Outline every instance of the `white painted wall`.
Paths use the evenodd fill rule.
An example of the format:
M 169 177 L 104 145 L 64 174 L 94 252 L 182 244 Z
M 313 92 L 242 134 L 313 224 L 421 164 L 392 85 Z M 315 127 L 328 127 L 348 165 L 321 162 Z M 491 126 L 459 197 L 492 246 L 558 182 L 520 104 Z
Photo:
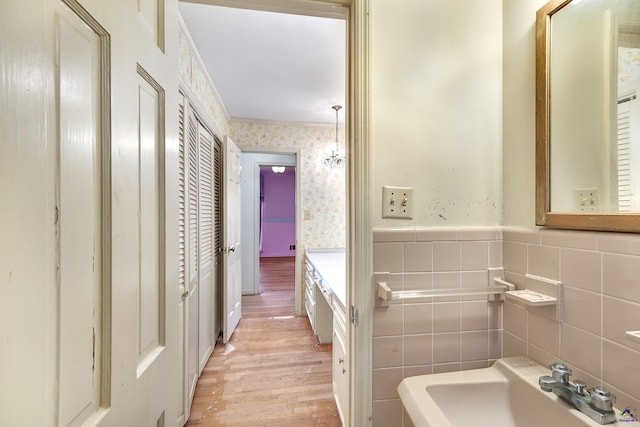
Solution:
M 371 79 L 374 226 L 427 225 L 493 225 L 501 223 L 502 215 L 502 17 L 500 0 L 464 0 L 442 1 L 406 0 L 400 4 L 386 0 L 372 0 L 371 15 L 372 28 Z M 413 220 L 381 219 L 381 194 L 383 185 L 414 186 L 414 215 Z
M 545 4 L 547 0 L 521 0 L 515 1 L 503 0 L 503 134 L 504 156 L 503 167 L 504 225 L 535 226 L 535 29 L 536 11 Z
M 252 153 L 241 153 L 241 165 L 242 169 L 241 176 L 241 244 L 244 249 L 242 253 L 242 264 L 243 268 L 242 281 L 242 294 L 259 294 L 259 269 L 257 263 L 259 259 L 259 225 L 258 221 L 259 211 L 259 165 L 273 165 L 296 166 L 296 156 L 292 154 Z

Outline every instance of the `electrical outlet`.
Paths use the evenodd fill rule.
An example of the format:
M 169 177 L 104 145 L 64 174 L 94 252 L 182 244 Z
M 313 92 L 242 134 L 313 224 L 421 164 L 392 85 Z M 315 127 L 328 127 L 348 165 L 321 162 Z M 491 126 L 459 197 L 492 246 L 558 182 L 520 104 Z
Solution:
M 383 186 L 382 209 L 382 218 L 397 218 L 410 219 L 412 218 L 413 198 L 413 187 L 399 187 Z
M 581 212 L 588 212 L 597 211 L 599 202 L 598 188 L 577 188 L 573 190 L 574 198 L 574 205 L 576 209 Z

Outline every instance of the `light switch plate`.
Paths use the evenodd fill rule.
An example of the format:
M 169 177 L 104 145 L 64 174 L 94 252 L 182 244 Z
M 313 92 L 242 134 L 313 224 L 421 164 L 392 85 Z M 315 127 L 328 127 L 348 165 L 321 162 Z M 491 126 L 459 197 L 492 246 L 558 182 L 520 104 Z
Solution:
M 382 209 L 382 218 L 391 218 L 412 219 L 413 202 L 413 187 L 401 187 L 383 186 Z

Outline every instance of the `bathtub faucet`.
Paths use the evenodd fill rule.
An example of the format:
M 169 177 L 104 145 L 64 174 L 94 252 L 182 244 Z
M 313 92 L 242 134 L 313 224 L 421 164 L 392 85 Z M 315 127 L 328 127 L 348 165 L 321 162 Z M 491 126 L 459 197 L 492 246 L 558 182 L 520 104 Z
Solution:
M 616 417 L 613 407 L 616 397 L 603 387 L 595 386 L 585 391 L 587 385 L 583 381 L 577 380 L 572 383 L 568 380 L 573 371 L 562 363 L 557 362 L 549 366 L 553 376 L 541 376 L 539 379 L 539 384 L 542 390 L 548 392 L 552 392 L 600 424 L 608 424 L 616 422 Z

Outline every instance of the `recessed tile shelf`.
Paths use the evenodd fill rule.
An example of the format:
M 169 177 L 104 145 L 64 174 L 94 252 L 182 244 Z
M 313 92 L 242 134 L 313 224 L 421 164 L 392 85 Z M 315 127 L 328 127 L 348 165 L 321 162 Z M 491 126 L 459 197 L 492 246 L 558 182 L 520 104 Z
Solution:
M 626 331 L 625 333 L 628 339 L 637 343 L 640 343 L 640 330 L 636 331 Z

